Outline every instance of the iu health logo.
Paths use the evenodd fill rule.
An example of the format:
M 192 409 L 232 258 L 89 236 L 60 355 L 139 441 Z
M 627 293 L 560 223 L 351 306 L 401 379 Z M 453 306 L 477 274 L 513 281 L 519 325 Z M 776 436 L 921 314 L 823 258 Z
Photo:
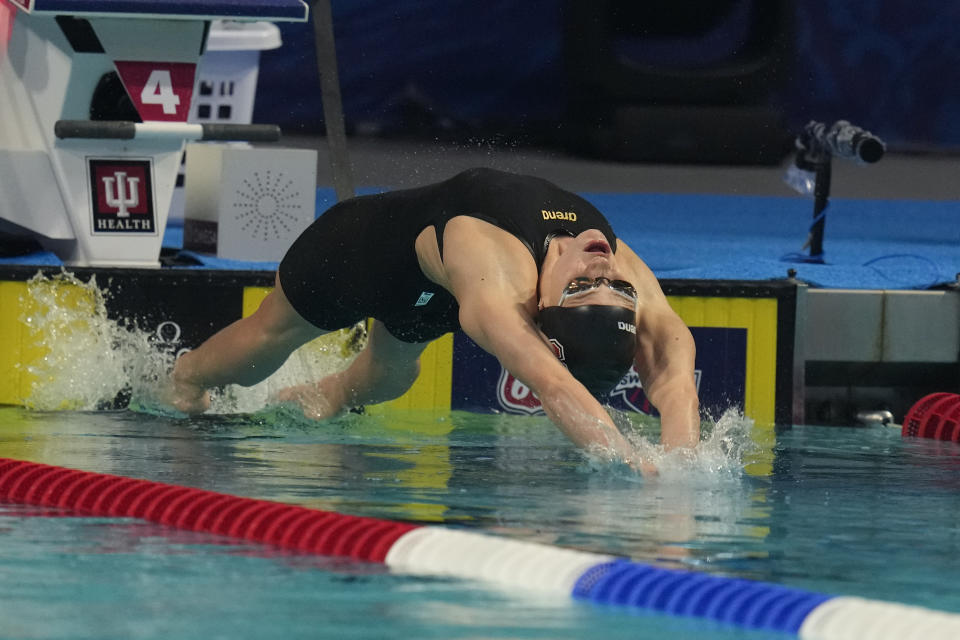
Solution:
M 88 166 L 91 194 L 92 224 L 91 230 L 93 234 L 118 233 L 145 234 L 156 234 L 152 184 L 152 165 L 150 160 L 110 159 L 88 159 Z

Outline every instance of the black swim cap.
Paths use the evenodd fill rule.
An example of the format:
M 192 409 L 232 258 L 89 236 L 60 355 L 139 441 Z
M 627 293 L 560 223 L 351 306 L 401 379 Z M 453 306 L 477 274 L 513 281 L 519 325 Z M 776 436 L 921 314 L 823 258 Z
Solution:
M 551 306 L 540 311 L 539 319 L 542 330 L 552 343 L 560 360 L 566 365 L 571 374 L 596 397 L 603 400 L 629 370 L 633 363 L 636 347 L 635 310 L 615 305 L 584 305 L 572 307 Z

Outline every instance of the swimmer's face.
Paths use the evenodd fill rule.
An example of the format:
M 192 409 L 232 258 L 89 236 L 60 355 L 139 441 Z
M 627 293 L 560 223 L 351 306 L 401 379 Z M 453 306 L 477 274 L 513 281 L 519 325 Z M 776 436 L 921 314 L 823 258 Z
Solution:
M 602 277 L 611 280 L 626 280 L 618 265 L 616 257 L 602 232 L 592 228 L 575 237 L 559 236 L 553 239 L 541 270 L 540 283 L 541 307 L 558 306 L 567 286 L 580 278 L 594 279 Z M 632 307 L 636 304 L 607 286 L 599 286 L 566 298 L 563 303 L 564 307 L 591 304 L 605 304 Z

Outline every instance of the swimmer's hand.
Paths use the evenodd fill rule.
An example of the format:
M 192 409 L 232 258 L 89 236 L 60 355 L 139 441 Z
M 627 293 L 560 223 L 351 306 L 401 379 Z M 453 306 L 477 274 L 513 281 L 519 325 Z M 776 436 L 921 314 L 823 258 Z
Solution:
M 602 465 L 626 466 L 632 471 L 646 477 L 655 477 L 659 475 L 658 467 L 650 460 L 644 456 L 638 448 L 628 442 L 624 437 L 617 444 L 622 445 L 615 449 L 608 446 L 592 445 L 587 447 L 585 451 L 586 455 Z

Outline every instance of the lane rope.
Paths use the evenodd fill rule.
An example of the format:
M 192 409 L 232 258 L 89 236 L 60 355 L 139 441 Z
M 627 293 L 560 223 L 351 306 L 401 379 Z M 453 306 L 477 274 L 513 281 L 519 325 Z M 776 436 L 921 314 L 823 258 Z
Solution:
M 960 615 L 900 604 L 847 597 L 836 597 L 773 584 L 656 567 L 609 556 L 437 526 L 427 526 L 328 512 L 287 504 L 126 477 L 77 470 L 0 457 L 0 502 L 69 509 L 90 516 L 136 518 L 181 529 L 217 534 L 299 552 L 386 564 L 397 572 L 468 579 L 610 606 L 633 608 L 679 616 L 700 618 L 748 629 L 777 631 L 817 640 L 891 639 L 953 640 L 960 637 Z
M 918 437 L 956 442 L 960 442 L 960 394 L 945 392 L 939 392 L 926 395 L 915 403 L 909 410 L 904 418 L 901 430 L 902 437 Z

